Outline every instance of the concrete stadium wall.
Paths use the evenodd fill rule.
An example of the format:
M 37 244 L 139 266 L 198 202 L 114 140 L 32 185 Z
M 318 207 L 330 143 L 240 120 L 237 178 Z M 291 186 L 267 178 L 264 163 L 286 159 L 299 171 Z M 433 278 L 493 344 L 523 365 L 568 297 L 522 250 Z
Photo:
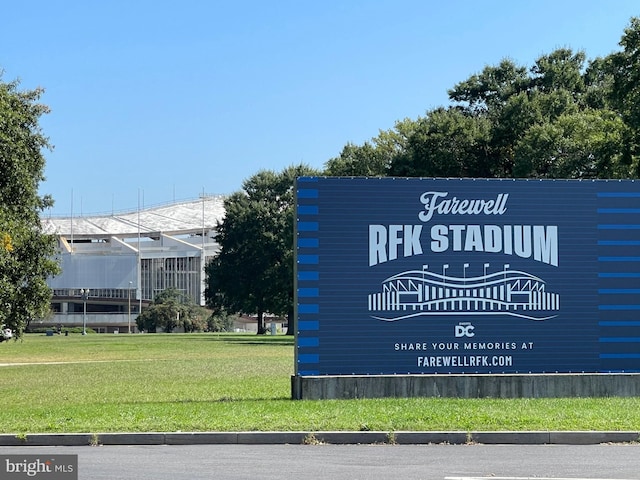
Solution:
M 387 375 L 357 376 L 291 376 L 292 399 L 343 399 L 397 397 L 506 398 L 550 398 L 573 397 L 631 397 L 640 396 L 640 374 L 632 373 L 617 373 L 609 374 L 586 373 L 582 374 L 529 374 L 521 375 L 509 374 L 487 375 Z

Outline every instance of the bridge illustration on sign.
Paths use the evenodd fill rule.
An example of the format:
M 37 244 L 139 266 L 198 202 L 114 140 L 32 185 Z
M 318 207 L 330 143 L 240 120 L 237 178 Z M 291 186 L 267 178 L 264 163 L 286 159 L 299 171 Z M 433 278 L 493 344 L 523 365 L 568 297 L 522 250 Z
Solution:
M 560 309 L 560 299 L 558 294 L 546 292 L 545 281 L 538 277 L 523 271 L 509 269 L 509 264 L 504 264 L 504 269 L 493 273 L 487 273 L 490 264 L 484 264 L 484 275 L 474 277 L 466 277 L 466 271 L 469 266 L 466 262 L 463 266 L 463 277 L 446 276 L 446 271 L 450 265 L 442 265 L 442 274 L 429 271 L 427 264 L 420 270 L 403 271 L 382 281 L 382 291 L 368 295 L 368 308 L 372 318 L 389 322 L 424 316 L 463 315 L 467 316 L 488 315 L 504 315 L 539 321 L 548 320 L 558 315 L 551 313 Z

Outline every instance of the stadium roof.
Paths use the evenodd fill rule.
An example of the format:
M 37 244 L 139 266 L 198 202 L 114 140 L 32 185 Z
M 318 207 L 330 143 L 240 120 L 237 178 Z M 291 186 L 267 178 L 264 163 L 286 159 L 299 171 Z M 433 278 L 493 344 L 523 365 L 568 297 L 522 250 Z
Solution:
M 75 236 L 79 238 L 134 237 L 139 234 L 146 235 L 163 233 L 169 235 L 183 235 L 200 233 L 204 230 L 211 230 L 217 228 L 217 222 L 224 218 L 224 196 L 204 196 L 195 200 L 175 203 L 119 214 L 71 217 L 42 217 L 41 222 L 44 233 L 67 237 Z

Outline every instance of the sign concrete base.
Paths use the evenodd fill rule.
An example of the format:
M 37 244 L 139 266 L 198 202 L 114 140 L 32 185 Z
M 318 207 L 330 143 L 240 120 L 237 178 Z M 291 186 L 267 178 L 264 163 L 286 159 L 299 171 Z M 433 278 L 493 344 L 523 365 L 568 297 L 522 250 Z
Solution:
M 568 374 L 500 374 L 446 375 L 371 375 L 363 376 L 356 375 L 324 376 L 292 376 L 291 382 L 293 399 L 315 400 L 320 399 L 346 399 L 396 397 L 400 398 L 415 397 L 488 398 L 550 398 L 573 397 L 631 397 L 640 396 L 640 373 L 572 373 Z

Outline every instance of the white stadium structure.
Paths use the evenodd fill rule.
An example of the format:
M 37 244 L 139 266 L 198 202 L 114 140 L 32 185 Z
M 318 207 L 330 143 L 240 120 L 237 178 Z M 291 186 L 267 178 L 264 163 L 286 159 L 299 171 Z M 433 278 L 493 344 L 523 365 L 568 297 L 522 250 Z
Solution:
M 45 233 L 57 235 L 59 245 L 59 257 L 62 273 L 47 280 L 53 292 L 52 314 L 49 318 L 35 321 L 32 326 L 62 327 L 85 326 L 100 332 L 135 332 L 135 319 L 142 308 L 154 299 L 156 294 L 168 288 L 174 288 L 188 295 L 196 304 L 205 305 L 205 264 L 220 250 L 214 239 L 217 223 L 224 218 L 224 197 L 202 195 L 199 199 L 181 202 L 119 214 L 71 217 L 42 217 L 41 222 Z

